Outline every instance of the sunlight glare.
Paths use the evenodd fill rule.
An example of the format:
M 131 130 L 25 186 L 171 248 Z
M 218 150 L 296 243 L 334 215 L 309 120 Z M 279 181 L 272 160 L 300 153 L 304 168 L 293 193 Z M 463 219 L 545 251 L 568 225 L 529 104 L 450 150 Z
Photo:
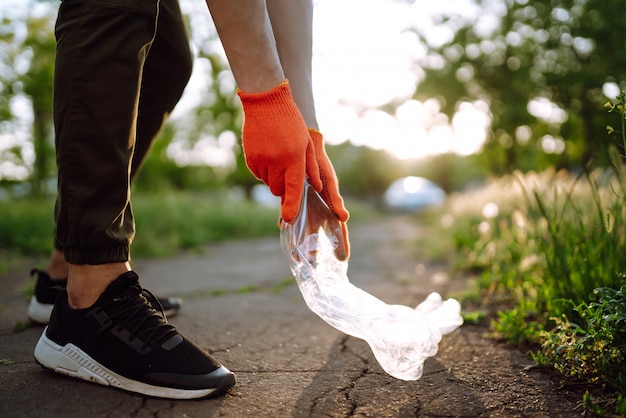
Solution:
M 620 96 L 620 88 L 618 84 L 614 82 L 606 82 L 602 87 L 603 94 L 608 98 L 611 99 L 615 99 L 619 94 Z
M 545 97 L 539 97 L 529 101 L 527 108 L 529 113 L 534 116 L 549 123 L 562 124 L 567 120 L 567 113 L 556 104 Z
M 420 0 L 412 4 L 401 2 L 373 0 L 319 0 L 315 2 L 313 76 L 316 105 L 320 127 L 329 143 L 336 144 L 348 140 L 355 145 L 366 145 L 375 149 L 384 149 L 400 159 L 412 159 L 450 152 L 466 155 L 479 152 L 486 138 L 490 120 L 486 103 L 463 103 L 451 121 L 441 113 L 439 102 L 433 98 L 422 103 L 411 98 L 423 74 L 414 63 L 425 56 L 425 47 L 419 43 L 415 35 L 405 29 L 416 25 L 433 29 L 437 27 L 431 15 L 458 7 L 457 1 L 440 4 Z M 431 32 L 437 35 L 431 40 L 434 44 L 449 41 L 449 33 Z M 394 114 L 374 109 L 389 103 L 398 104 Z M 476 11 L 468 6 L 464 12 L 470 15 Z

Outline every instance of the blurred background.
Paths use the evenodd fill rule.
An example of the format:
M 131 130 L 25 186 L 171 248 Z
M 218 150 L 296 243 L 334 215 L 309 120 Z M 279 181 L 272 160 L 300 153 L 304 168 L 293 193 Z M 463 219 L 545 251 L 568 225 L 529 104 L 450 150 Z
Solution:
M 602 104 L 620 94 L 620 81 L 624 79 L 626 34 L 621 29 L 620 2 L 599 1 L 497 0 L 414 1 L 388 0 L 316 0 L 315 5 L 314 50 L 314 84 L 320 124 L 345 195 L 379 204 L 392 181 L 405 176 L 425 176 L 448 193 L 477 185 L 490 176 L 555 167 L 576 170 L 590 161 L 606 164 L 606 150 L 612 143 L 605 130 L 609 118 Z M 238 188 L 249 197 L 256 182 L 245 168 L 239 140 L 241 117 L 234 83 L 206 6 L 201 0 L 182 0 L 196 57 L 193 77 L 181 102 L 168 123 L 137 182 L 137 190 Z M 52 195 L 55 191 L 51 99 L 55 43 L 53 29 L 58 1 L 4 0 L 0 8 L 0 198 Z

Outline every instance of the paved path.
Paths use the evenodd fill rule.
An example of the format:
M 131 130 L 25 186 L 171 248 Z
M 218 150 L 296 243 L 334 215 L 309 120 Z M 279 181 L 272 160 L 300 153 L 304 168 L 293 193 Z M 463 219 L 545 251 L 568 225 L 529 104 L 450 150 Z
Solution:
M 384 374 L 364 341 L 342 335 L 306 308 L 276 238 L 233 242 L 211 246 L 201 254 L 188 254 L 165 260 L 137 260 L 133 267 L 141 275 L 143 285 L 159 295 L 181 295 L 185 301 L 183 312 L 171 320 L 179 329 L 209 350 L 237 375 L 238 384 L 223 397 L 197 401 L 174 401 L 147 398 L 60 376 L 42 369 L 33 361 L 32 350 L 43 328 L 34 325 L 21 332 L 12 332 L 16 323 L 26 320 L 26 300 L 20 292 L 29 282 L 24 269 L 1 276 L 0 303 L 0 417 L 99 417 L 104 416 L 161 417 L 306 417 L 310 416 L 431 417 L 461 416 L 466 417 L 511 416 L 549 417 L 578 415 L 581 411 L 575 411 L 580 398 L 558 390 L 545 373 L 532 367 L 532 363 L 522 353 L 484 338 L 484 328 L 468 324 L 443 339 L 438 356 L 427 361 L 424 376 L 419 381 L 404 382 Z M 351 231 L 352 255 L 349 272 L 351 282 L 387 302 L 414 306 L 432 291 L 440 291 L 445 298 L 452 288 L 463 284 L 448 281 L 446 266 L 431 265 L 416 254 L 415 241 L 421 230 L 407 218 L 395 217 L 369 225 L 355 225 Z

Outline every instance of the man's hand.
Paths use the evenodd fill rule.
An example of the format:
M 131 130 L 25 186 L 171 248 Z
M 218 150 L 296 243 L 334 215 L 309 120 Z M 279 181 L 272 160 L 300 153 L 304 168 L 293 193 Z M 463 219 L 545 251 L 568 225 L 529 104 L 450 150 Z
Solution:
M 281 197 L 281 215 L 284 221 L 289 223 L 296 217 L 299 211 L 306 175 L 314 187 L 321 187 L 320 171 L 311 139 L 305 123 L 292 97 L 288 82 L 286 80 L 273 89 L 259 93 L 248 93 L 237 91 L 243 106 L 244 120 L 242 134 L 242 142 L 247 166 L 255 176 L 266 184 L 274 195 Z

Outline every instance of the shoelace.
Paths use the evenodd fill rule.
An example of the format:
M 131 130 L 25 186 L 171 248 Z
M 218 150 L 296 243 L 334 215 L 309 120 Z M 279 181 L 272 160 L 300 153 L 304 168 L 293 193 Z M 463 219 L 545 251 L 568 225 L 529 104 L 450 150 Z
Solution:
M 125 328 L 130 332 L 129 339 L 139 338 L 142 343 L 143 350 L 153 342 L 156 344 L 167 340 L 177 333 L 174 327 L 168 323 L 163 312 L 162 307 L 157 298 L 150 292 L 145 290 L 161 309 L 162 316 L 158 314 L 147 299 L 143 296 L 141 287 L 134 285 L 121 296 L 107 303 L 115 304 L 115 308 L 108 316 L 113 322 L 116 318 L 122 321 L 116 326 L 119 331 Z M 104 304 L 102 308 L 106 308 Z
M 159 298 L 158 298 L 150 291 L 146 289 L 142 289 L 142 296 L 147 299 L 148 303 L 155 309 L 157 313 L 161 313 L 160 314 L 166 321 L 167 323 L 167 318 L 165 313 L 165 309 L 161 302 Z

